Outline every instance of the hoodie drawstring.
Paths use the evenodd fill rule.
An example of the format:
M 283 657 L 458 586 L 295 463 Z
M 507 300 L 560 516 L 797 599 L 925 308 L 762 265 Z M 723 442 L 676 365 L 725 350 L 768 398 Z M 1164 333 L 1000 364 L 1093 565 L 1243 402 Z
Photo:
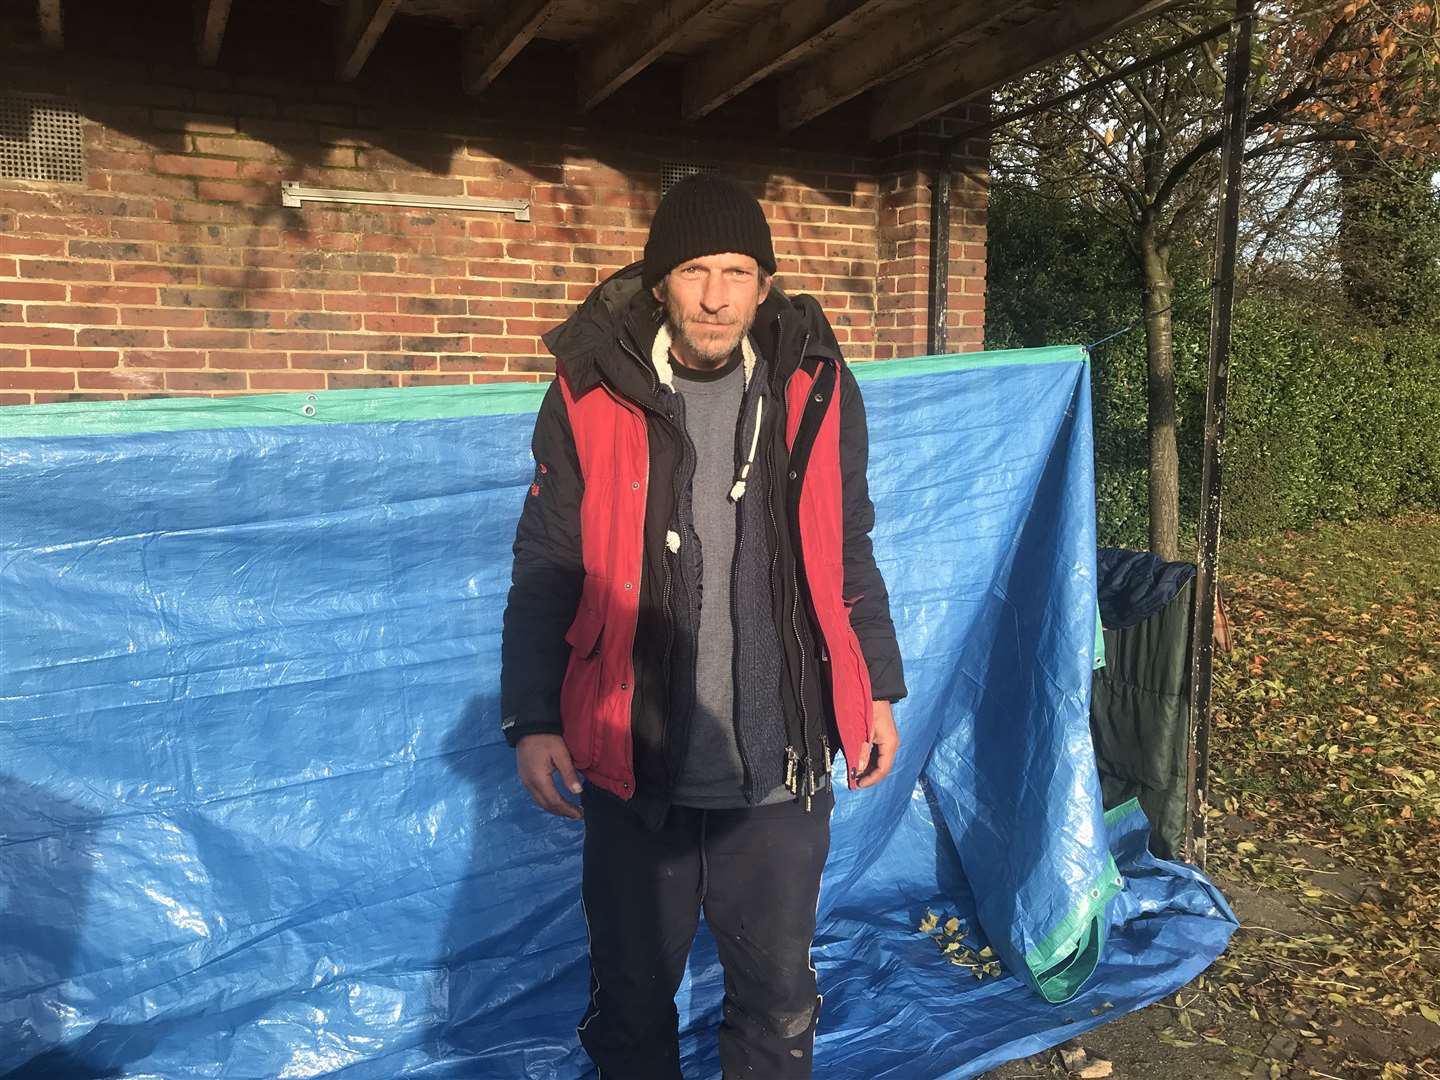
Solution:
M 737 471 L 736 478 L 729 495 L 732 502 L 738 502 L 745 493 L 749 475 L 751 471 L 757 450 L 763 412 L 763 399 L 757 395 L 756 404 L 756 419 L 747 458 Z

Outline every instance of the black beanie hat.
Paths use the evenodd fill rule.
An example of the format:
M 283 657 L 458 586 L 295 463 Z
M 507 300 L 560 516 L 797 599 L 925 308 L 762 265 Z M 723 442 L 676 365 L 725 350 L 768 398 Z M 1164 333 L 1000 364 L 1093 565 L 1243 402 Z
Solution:
M 768 273 L 774 273 L 776 266 L 769 227 L 759 202 L 737 182 L 714 174 L 698 174 L 680 181 L 664 195 L 655 213 L 645 247 L 642 283 L 646 289 L 652 288 L 680 263 L 705 255 L 734 252 L 751 256 Z

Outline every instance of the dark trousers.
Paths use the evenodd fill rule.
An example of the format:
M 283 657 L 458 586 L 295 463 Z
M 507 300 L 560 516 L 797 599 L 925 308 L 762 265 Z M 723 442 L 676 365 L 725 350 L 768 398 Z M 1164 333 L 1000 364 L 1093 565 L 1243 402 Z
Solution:
M 832 792 L 818 793 L 808 814 L 795 801 L 730 811 L 672 807 L 660 832 L 650 831 L 621 801 L 587 784 L 583 798 L 585 825 L 582 896 L 590 940 L 591 998 L 577 1031 L 602 1080 L 681 1080 L 675 999 L 703 907 L 724 971 L 723 1017 L 718 1038 L 725 1080 L 806 1080 L 811 1077 L 814 1034 L 820 1003 L 810 959 L 821 874 L 828 854 Z

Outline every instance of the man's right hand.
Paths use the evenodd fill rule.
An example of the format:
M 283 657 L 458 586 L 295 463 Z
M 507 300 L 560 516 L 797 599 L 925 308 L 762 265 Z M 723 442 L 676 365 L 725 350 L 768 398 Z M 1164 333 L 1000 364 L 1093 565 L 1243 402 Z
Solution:
M 578 796 L 582 787 L 562 735 L 535 734 L 522 737 L 516 746 L 517 766 L 521 781 L 539 807 L 558 816 L 580 820 L 583 816 L 581 808 L 561 794 L 554 782 L 554 772 L 559 773 L 566 788 Z

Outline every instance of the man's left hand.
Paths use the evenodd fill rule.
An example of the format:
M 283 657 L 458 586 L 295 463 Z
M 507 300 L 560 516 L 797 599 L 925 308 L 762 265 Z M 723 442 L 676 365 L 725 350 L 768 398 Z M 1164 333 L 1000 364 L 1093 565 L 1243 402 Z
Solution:
M 889 701 L 873 701 L 870 741 L 862 745 L 859 766 L 855 771 L 858 781 L 857 786 L 861 788 L 872 786 L 885 778 L 890 772 L 900 744 L 900 737 L 894 721 L 892 706 Z

